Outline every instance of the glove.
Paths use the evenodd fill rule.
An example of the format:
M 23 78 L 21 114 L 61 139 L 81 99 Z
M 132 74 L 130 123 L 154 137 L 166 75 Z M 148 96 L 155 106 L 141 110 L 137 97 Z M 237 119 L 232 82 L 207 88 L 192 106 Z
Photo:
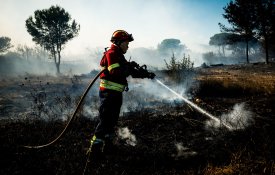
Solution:
M 131 61 L 130 63 L 129 61 L 129 65 L 133 68 L 138 67 L 140 66 L 134 61 Z
M 156 75 L 153 73 L 152 72 L 148 72 L 147 78 L 151 79 L 155 79 L 154 78 Z
M 147 67 L 146 65 L 140 66 L 134 61 L 130 62 L 127 63 L 129 64 L 127 64 L 129 68 L 129 74 L 134 78 L 146 78 L 153 79 L 156 75 L 153 73 L 147 71 Z
M 139 70 L 141 71 L 137 72 L 137 78 L 144 78 L 155 79 L 153 78 L 157 75 L 153 74 L 155 73 L 149 72 L 146 70 Z

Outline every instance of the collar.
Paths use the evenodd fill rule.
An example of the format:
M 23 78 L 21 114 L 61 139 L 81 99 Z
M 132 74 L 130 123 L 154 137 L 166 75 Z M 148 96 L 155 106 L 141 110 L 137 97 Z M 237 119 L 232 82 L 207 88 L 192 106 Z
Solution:
M 120 47 L 115 44 L 112 44 L 110 49 L 112 50 L 116 50 L 122 53 L 123 55 L 123 53 Z

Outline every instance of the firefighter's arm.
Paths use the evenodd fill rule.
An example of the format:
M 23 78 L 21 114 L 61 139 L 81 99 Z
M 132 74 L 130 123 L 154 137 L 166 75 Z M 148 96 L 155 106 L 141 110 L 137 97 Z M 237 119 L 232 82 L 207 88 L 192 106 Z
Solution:
M 108 66 L 107 68 L 109 72 L 109 74 L 113 76 L 114 77 L 118 77 L 118 78 L 126 76 L 124 77 L 130 76 L 129 71 L 124 65 L 121 65 L 119 58 L 115 53 L 111 53 L 107 55 L 106 54 L 108 62 Z

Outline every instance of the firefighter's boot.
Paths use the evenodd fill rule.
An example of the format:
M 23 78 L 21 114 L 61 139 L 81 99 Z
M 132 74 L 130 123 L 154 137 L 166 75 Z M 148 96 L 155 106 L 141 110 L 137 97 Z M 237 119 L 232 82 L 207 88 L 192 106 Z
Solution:
M 114 154 L 117 150 L 117 146 L 114 144 L 115 140 L 115 134 L 107 134 L 106 136 L 105 134 L 104 141 L 105 139 L 104 154 L 108 155 L 110 154 Z
M 87 154 L 90 154 L 90 161 L 95 163 L 99 163 L 103 158 L 104 155 L 103 152 L 105 144 L 105 141 L 101 139 L 98 138 L 94 135 L 91 140 L 91 144 L 89 150 L 88 149 Z

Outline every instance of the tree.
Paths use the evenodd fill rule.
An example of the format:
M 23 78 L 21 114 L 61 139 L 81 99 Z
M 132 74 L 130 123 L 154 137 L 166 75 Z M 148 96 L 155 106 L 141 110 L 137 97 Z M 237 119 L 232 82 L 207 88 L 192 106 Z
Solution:
M 222 47 L 222 52 L 224 57 L 225 55 L 225 49 L 226 45 L 230 44 L 232 42 L 228 40 L 231 38 L 229 37 L 233 34 L 227 33 L 218 33 L 220 34 L 216 34 L 210 38 L 209 45 L 211 45 L 218 46 L 219 48 L 219 53 L 221 53 L 220 49 L 221 50 Z
M 6 51 L 12 47 L 13 47 L 10 42 L 12 40 L 8 37 L 0 37 L 0 53 L 1 53 Z
M 230 50 L 232 50 L 232 54 L 235 55 L 242 55 L 247 52 L 248 52 L 248 55 L 255 54 L 257 51 L 259 47 L 259 42 L 256 37 L 252 37 L 248 39 L 249 41 L 247 44 L 245 36 L 236 34 L 232 34 L 231 36 L 230 34 L 228 41 L 229 41 L 227 49 Z M 248 48 L 247 46 L 248 43 Z
M 273 7 L 272 10 L 273 8 L 272 12 L 273 16 L 271 19 L 272 23 L 272 32 L 270 38 L 270 50 L 273 57 L 274 59 L 275 57 L 275 16 L 274 18 L 275 10 L 275 3 L 273 3 Z
M 273 26 L 274 26 L 275 10 L 274 11 L 275 1 L 273 0 L 254 0 L 256 1 L 255 6 L 255 12 L 257 17 L 256 20 L 256 33 L 259 39 L 263 39 L 264 43 L 265 52 L 266 58 L 266 63 L 270 62 L 269 61 L 269 45 L 271 41 L 272 37 L 272 33 L 274 33 Z
M 275 23 L 274 26 L 272 30 L 273 30 L 273 31 L 270 36 L 269 45 L 270 48 L 268 49 L 272 52 L 270 52 L 271 57 L 275 58 Z M 274 20 L 275 22 L 275 19 Z
M 77 36 L 80 29 L 80 25 L 75 22 L 75 20 L 71 21 L 71 17 L 68 12 L 67 12 L 62 8 L 58 6 L 51 6 L 49 9 L 37 10 L 34 13 L 34 20 L 32 16 L 26 20 L 26 27 L 28 32 L 33 38 L 32 40 L 37 44 L 38 44 L 46 50 L 50 52 L 51 55 L 54 60 L 57 70 L 57 74 L 60 74 L 60 69 L 61 51 L 64 47 L 67 42 L 76 36 Z
M 49 57 L 49 56 L 48 52 L 44 50 L 44 49 L 39 46 L 33 48 L 26 45 L 18 45 L 16 48 L 17 53 L 18 53 L 21 58 L 27 61 L 45 61 L 47 57 L 48 59 Z
M 186 46 L 181 44 L 181 41 L 179 39 L 175 39 L 171 38 L 172 39 L 165 39 L 159 44 L 158 44 L 157 48 L 158 52 L 165 56 L 165 57 L 172 54 L 172 53 L 178 56 L 182 54 L 181 53 L 186 49 Z
M 235 0 L 234 2 L 231 0 L 229 4 L 227 4 L 227 6 L 223 8 L 224 12 L 223 17 L 228 20 L 229 24 L 231 24 L 233 28 L 229 28 L 224 25 L 220 23 L 219 24 L 220 27 L 222 31 L 235 33 L 244 36 L 244 39 L 246 43 L 246 57 L 247 63 L 249 63 L 248 52 L 249 48 L 248 47 L 248 43 L 255 33 L 254 32 L 256 25 L 255 20 L 256 18 L 254 2 L 250 0 Z

